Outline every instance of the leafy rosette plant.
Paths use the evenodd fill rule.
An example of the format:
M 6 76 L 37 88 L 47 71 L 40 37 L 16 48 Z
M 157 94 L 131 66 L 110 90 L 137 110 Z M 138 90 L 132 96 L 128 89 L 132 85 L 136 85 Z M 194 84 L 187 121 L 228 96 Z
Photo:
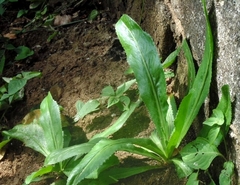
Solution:
M 206 38 L 205 49 L 202 62 L 196 75 L 191 53 L 186 41 L 184 41 L 182 47 L 187 59 L 189 68 L 188 76 L 189 80 L 189 90 L 177 109 L 173 96 L 168 97 L 166 91 L 166 85 L 164 73 L 155 45 L 151 37 L 140 28 L 140 26 L 127 15 L 123 15 L 116 25 L 116 31 L 119 39 L 127 55 L 127 60 L 135 75 L 141 99 L 145 104 L 148 110 L 156 129 L 149 138 L 125 138 L 114 140 L 107 138 L 108 134 L 97 134 L 93 139 L 99 138 L 100 139 L 75 167 L 68 175 L 67 185 L 78 184 L 91 177 L 97 172 L 98 179 L 108 179 L 116 180 L 120 178 L 119 168 L 110 168 L 110 171 L 98 171 L 103 166 L 112 166 L 108 161 L 116 151 L 126 151 L 132 153 L 139 154 L 155 160 L 159 162 L 160 166 L 152 166 L 153 168 L 162 167 L 169 163 L 174 163 L 180 177 L 189 177 L 189 184 L 198 184 L 197 178 L 199 170 L 207 170 L 215 157 L 222 155 L 217 148 L 227 134 L 231 119 L 231 104 L 228 86 L 223 86 L 222 91 L 222 97 L 212 116 L 204 122 L 204 125 L 199 137 L 182 148 L 179 148 L 181 142 L 188 131 L 193 121 L 198 114 L 199 110 L 208 94 L 212 75 L 213 45 L 213 41 L 211 29 L 207 13 L 205 0 L 202 0 L 203 4 L 206 21 Z M 233 171 L 233 165 L 231 161 L 224 164 L 224 169 L 220 176 L 223 176 L 230 181 L 230 177 Z M 133 168 L 124 169 L 125 176 L 133 175 L 140 172 L 139 169 Z M 116 125 L 111 128 L 119 129 L 122 127 Z M 46 164 L 54 162 L 47 158 Z M 163 65 L 167 65 L 170 60 L 163 63 Z M 146 167 L 142 167 L 143 171 L 148 169 Z M 179 149 L 180 153 L 176 153 Z M 173 55 L 176 55 L 176 51 Z
M 203 122 L 203 126 L 197 138 L 189 143 L 185 146 L 180 145 L 197 115 L 203 103 L 209 92 L 212 75 L 213 45 L 213 41 L 211 29 L 206 8 L 206 1 L 202 0 L 204 13 L 206 20 L 206 37 L 205 48 L 202 61 L 197 72 L 195 70 L 191 53 L 186 41 L 183 41 L 182 47 L 175 51 L 161 64 L 156 47 L 150 35 L 144 32 L 136 22 L 126 15 L 122 16 L 116 25 L 116 31 L 119 39 L 127 55 L 127 60 L 134 73 L 139 91 L 140 100 L 131 103 L 124 93 L 135 81 L 130 81 L 118 87 L 116 91 L 109 87 L 105 88 L 101 95 L 109 98 L 108 103 L 108 107 L 121 104 L 124 111 L 114 124 L 110 126 L 104 131 L 93 136 L 88 142 L 77 145 L 70 146 L 67 139 L 69 135 L 65 128 L 61 128 L 62 120 L 60 114 L 59 107 L 52 99 L 50 95 L 43 101 L 40 108 L 41 112 L 41 117 L 30 126 L 19 125 L 9 131 L 4 132 L 5 135 L 22 140 L 25 144 L 42 153 L 46 158 L 43 167 L 36 172 L 30 175 L 24 182 L 28 184 L 38 177 L 51 172 L 57 172 L 65 177 L 61 179 L 61 183 L 69 185 L 88 184 L 104 185 L 116 183 L 120 179 L 124 178 L 153 169 L 166 168 L 168 164 L 174 164 L 179 177 L 188 177 L 188 184 L 194 185 L 199 183 L 198 178 L 198 174 L 200 170 L 206 171 L 217 156 L 223 157 L 226 161 L 223 166 L 223 169 L 219 177 L 219 181 L 223 185 L 230 184 L 234 166 L 232 162 L 225 159 L 223 155 L 219 152 L 218 147 L 225 137 L 228 132 L 231 120 L 231 103 L 229 91 L 229 87 L 226 85 L 222 87 L 222 96 L 217 107 L 213 111 L 212 115 Z M 178 107 L 176 104 L 173 95 L 167 96 L 165 77 L 163 68 L 170 66 L 180 51 L 181 48 L 186 56 L 188 67 L 188 91 Z M 150 137 L 142 138 L 130 138 L 110 139 L 111 135 L 121 129 L 124 124 L 141 101 L 143 101 L 156 128 L 152 133 Z M 120 163 L 118 158 L 114 155 L 116 151 L 125 151 L 144 156 L 157 161 L 158 165 L 153 166 L 149 165 L 145 166 L 124 168 L 116 166 Z M 96 110 L 100 104 L 95 100 L 86 103 L 78 102 L 77 107 L 78 112 L 74 119 L 76 121 L 82 118 L 87 114 Z M 20 138 L 17 132 L 21 132 L 23 127 L 35 127 L 40 130 L 36 132 L 24 130 Z M 36 143 L 30 145 L 29 140 L 24 140 L 24 136 L 36 133 L 32 138 Z M 40 142 L 35 138 L 41 133 L 42 142 Z M 210 184 L 215 184 L 213 180 Z

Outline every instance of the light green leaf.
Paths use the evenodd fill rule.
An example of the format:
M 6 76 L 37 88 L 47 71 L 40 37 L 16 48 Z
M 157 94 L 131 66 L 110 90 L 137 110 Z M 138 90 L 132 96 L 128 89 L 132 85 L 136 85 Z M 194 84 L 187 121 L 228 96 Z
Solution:
M 101 93 L 101 96 L 105 96 L 109 97 L 110 96 L 115 96 L 115 94 L 114 90 L 112 86 L 107 86 L 104 88 L 103 89 Z
M 53 166 L 45 166 L 41 168 L 37 171 L 32 173 L 28 176 L 27 177 L 25 180 L 25 184 L 29 184 L 34 181 L 35 178 L 51 172 L 53 171 Z
M 199 137 L 197 139 L 187 144 L 180 152 L 183 162 L 187 164 L 190 167 L 194 169 L 199 169 L 206 170 L 210 165 L 215 157 L 220 156 L 222 156 L 221 155 L 218 150 L 217 147 L 209 143 L 207 139 Z
M 132 79 L 134 80 L 131 80 L 127 82 L 124 83 L 117 88 L 116 92 L 116 96 L 122 96 L 124 92 L 126 92 L 136 81 L 136 79 Z
M 63 148 L 63 136 L 62 125 L 61 121 L 60 110 L 59 106 L 55 100 L 52 97 L 50 93 L 47 94 L 49 95 L 45 98 L 44 99 L 40 105 L 41 116 L 40 117 L 38 121 L 40 126 L 42 127 L 47 144 L 48 151 L 52 152 L 54 150 Z
M 12 138 L 17 139 L 21 141 L 25 144 L 25 146 L 29 147 L 45 156 L 47 156 L 50 152 L 47 147 L 47 142 L 45 138 L 43 129 L 37 123 L 35 119 L 31 124 L 21 125 L 23 124 L 15 126 L 13 129 L 7 131 L 3 131 L 3 134 L 11 137 Z
M 204 53 L 202 61 L 195 79 L 193 85 L 188 94 L 182 101 L 179 107 L 177 115 L 175 121 L 175 129 L 168 143 L 167 150 L 170 157 L 176 147 L 177 148 L 184 137 L 188 131 L 193 121 L 196 117 L 202 104 L 207 96 L 209 91 L 212 74 L 213 47 L 213 42 L 212 33 L 210 25 L 206 8 L 206 4 L 205 0 L 203 0 L 203 7 L 206 20 L 206 40 Z
M 164 71 L 164 74 L 166 79 L 171 78 L 173 78 L 175 76 L 173 72 L 171 71 Z
M 208 138 L 209 142 L 215 145 L 215 146 L 219 146 L 219 145 L 228 132 L 230 123 L 231 123 L 232 114 L 231 105 L 231 101 L 230 97 L 229 86 L 226 85 L 222 87 L 222 96 L 218 105 L 216 109 L 215 110 L 215 115 L 222 118 L 220 120 L 217 118 L 214 119 L 215 122 L 213 123 L 219 123 L 220 121 L 220 124 L 216 124 L 213 126 L 211 126 L 204 124 L 202 129 L 200 132 L 199 136 L 203 137 Z M 210 120 L 215 117 L 211 117 Z M 226 124 L 222 124 L 223 121 Z M 208 121 L 207 119 L 205 123 Z M 224 119 L 223 117 L 224 114 Z
M 24 79 L 29 80 L 36 77 L 41 77 L 41 72 L 29 71 L 31 72 L 23 72 L 21 73 Z
M 13 79 L 9 82 L 8 87 L 8 93 L 9 95 L 13 95 L 14 94 L 20 90 L 26 85 L 27 81 L 26 79 Z
M 167 120 L 169 129 L 169 133 L 173 133 L 171 132 L 173 131 L 175 127 L 174 126 L 174 121 L 176 116 L 177 110 L 177 108 L 174 96 L 173 95 L 169 95 L 168 99 L 168 103 L 169 107 L 168 108 L 166 120 Z
M 225 128 L 223 129 L 224 133 L 225 136 L 228 133 L 229 127 L 231 123 L 232 117 L 232 111 L 231 100 L 229 87 L 228 85 L 224 85 L 221 90 L 222 92 L 222 96 L 218 105 L 216 109 L 219 110 L 221 110 L 223 112 L 225 119 Z
M 16 52 L 18 53 L 16 57 L 15 56 L 15 60 L 21 60 L 26 58 L 34 54 L 34 51 L 25 46 L 20 46 L 16 48 Z
M 183 178 L 189 176 L 193 171 L 192 167 L 191 169 L 186 163 L 185 164 L 182 160 L 175 158 L 173 159 L 172 160 L 172 161 L 174 164 L 176 168 L 177 173 L 179 178 Z
M 120 97 L 113 96 L 111 97 L 109 97 L 108 102 L 107 108 L 108 108 L 118 103 L 120 99 L 118 98 Z
M 166 85 L 164 73 L 161 65 L 157 50 L 153 41 L 149 34 L 143 31 L 138 24 L 127 15 L 123 15 L 117 23 L 116 26 L 116 32 L 121 43 L 127 55 L 127 60 L 129 64 L 133 70 L 137 81 L 140 95 L 145 104 L 149 111 L 151 117 L 156 127 L 158 133 L 163 140 L 163 147 L 165 148 L 170 135 L 168 131 L 168 125 L 166 119 L 167 112 L 168 108 L 166 90 Z
M 77 113 L 74 118 L 75 123 L 76 122 L 81 119 L 85 117 L 88 114 L 97 110 L 98 110 L 98 108 L 100 104 L 98 100 L 89 100 L 88 102 L 84 103 L 79 100 L 78 100 L 76 104 Z
M 199 183 L 199 182 L 197 178 L 198 178 L 198 173 L 192 173 L 188 178 L 187 184 L 185 185 L 198 185 Z
M 231 176 L 233 175 L 234 171 L 234 166 L 233 162 L 229 161 L 225 162 L 223 167 L 225 168 L 221 171 L 221 173 L 219 177 L 219 184 L 222 185 L 230 185 L 231 183 Z
M 47 156 L 45 160 L 44 165 L 49 165 L 58 163 L 70 158 L 74 156 L 78 156 L 79 157 L 84 154 L 88 153 L 92 148 L 99 140 L 100 139 L 95 139 L 97 140 L 91 140 L 91 142 L 89 142 L 77 145 L 72 146 L 65 148 L 59 149 L 52 152 Z
M 129 97 L 125 96 L 122 96 L 119 98 L 121 103 L 123 104 L 124 110 L 127 110 L 129 107 L 129 105 L 131 101 Z
M 222 112 L 220 111 L 222 110 L 214 109 L 213 111 L 213 115 L 205 121 L 202 123 L 209 126 L 218 125 L 222 125 L 224 122 L 224 116 Z
M 118 150 L 131 152 L 132 153 L 141 154 L 145 156 L 157 159 L 157 156 L 156 156 L 154 143 L 150 142 L 152 141 L 148 139 L 137 138 L 139 139 L 129 138 L 131 139 L 123 139 L 115 140 L 103 139 L 98 142 L 87 155 L 84 156 L 84 157 L 78 165 L 74 168 L 69 176 L 67 183 L 67 185 L 71 185 L 80 183 L 81 181 L 100 167 L 112 154 Z

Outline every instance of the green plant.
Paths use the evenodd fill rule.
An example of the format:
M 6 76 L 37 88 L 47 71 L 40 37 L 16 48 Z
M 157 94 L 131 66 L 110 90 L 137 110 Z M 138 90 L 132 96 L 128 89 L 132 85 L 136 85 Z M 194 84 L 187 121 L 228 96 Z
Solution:
M 222 91 L 223 95 L 215 112 L 221 112 L 221 117 L 217 114 L 213 114 L 204 124 L 203 129 L 197 139 L 191 142 L 182 148 L 179 148 L 181 142 L 188 131 L 193 121 L 196 117 L 209 91 L 212 73 L 213 45 L 213 40 L 210 25 L 207 14 L 205 1 L 203 1 L 205 17 L 206 17 L 206 41 L 203 59 L 196 76 L 190 55 L 185 51 L 188 60 L 189 70 L 189 92 L 182 101 L 177 110 L 172 97 L 169 101 L 166 92 L 166 86 L 164 74 L 155 46 L 150 36 L 141 30 L 141 29 L 132 19 L 125 15 L 123 15 L 116 25 L 116 31 L 122 45 L 126 52 L 128 58 L 128 62 L 134 72 L 138 86 L 141 99 L 143 100 L 156 127 L 156 131 L 148 138 L 131 138 L 112 140 L 106 138 L 100 140 L 72 171 L 68 178 L 67 184 L 77 184 L 92 173 L 93 169 L 97 169 L 115 152 L 120 150 L 143 155 L 151 158 L 160 162 L 163 166 L 167 163 L 174 163 L 180 177 L 186 177 L 192 174 L 189 179 L 190 185 L 198 174 L 194 171 L 207 170 L 215 157 L 223 155 L 216 149 L 220 143 L 224 138 L 228 131 L 231 119 L 231 104 L 228 86 L 223 86 Z M 206 123 L 215 118 L 220 119 L 224 118 L 224 122 L 218 122 L 209 127 Z M 217 143 L 212 141 L 218 141 Z
M 149 170 L 161 168 L 167 168 L 169 164 L 175 164 L 179 177 L 188 177 L 188 184 L 198 184 L 198 174 L 200 170 L 207 171 L 214 159 L 219 156 L 226 160 L 219 178 L 221 184 L 225 185 L 230 184 L 230 179 L 233 172 L 233 163 L 229 161 L 219 152 L 218 147 L 225 137 L 228 131 L 231 120 L 231 104 L 229 91 L 229 87 L 226 85 L 222 87 L 222 96 L 217 107 L 213 110 L 213 114 L 203 123 L 203 127 L 196 139 L 190 142 L 185 146 L 180 146 L 181 142 L 188 131 L 193 121 L 196 117 L 209 91 L 212 73 L 213 45 L 213 39 L 206 9 L 206 1 L 202 0 L 206 19 L 206 38 L 205 49 L 202 62 L 196 75 L 192 59 L 191 52 L 185 40 L 182 47 L 188 62 L 188 66 L 189 70 L 188 75 L 189 89 L 187 94 L 178 107 L 175 102 L 173 95 L 167 96 L 165 77 L 163 69 L 158 56 L 157 50 L 151 38 L 147 33 L 143 32 L 139 25 L 126 15 L 123 15 L 116 25 L 116 31 L 122 45 L 126 52 L 130 66 L 134 72 L 141 100 L 134 102 L 130 102 L 116 122 L 104 131 L 93 136 L 88 142 L 71 146 L 70 141 L 70 134 L 63 126 L 59 107 L 49 94 L 43 101 L 40 108 L 40 115 L 31 123 L 27 125 L 18 125 L 11 130 L 2 132 L 6 136 L 22 140 L 28 146 L 43 154 L 46 158 L 42 168 L 28 176 L 25 182 L 27 184 L 45 177 L 44 174 L 50 174 L 55 171 L 59 175 L 63 174 L 59 180 L 64 184 L 70 185 L 83 184 L 111 184 L 116 182 L 120 179 Z M 149 138 L 133 138 L 109 139 L 111 135 L 120 129 L 142 100 L 145 104 L 156 129 Z M 118 167 L 118 158 L 113 154 L 117 151 L 125 151 L 145 156 L 158 162 L 157 166 L 148 166 L 124 168 Z M 114 91 L 112 87 L 108 87 L 103 90 L 102 94 L 110 99 L 108 106 L 119 103 L 127 104 L 121 99 L 128 88 L 127 82 Z M 99 103 L 96 100 L 85 103 L 80 102 L 77 109 L 85 114 L 79 112 L 75 117 L 76 120 L 81 119 L 87 114 L 98 109 Z M 178 54 L 179 50 L 176 50 L 163 65 L 168 66 Z M 215 184 L 213 180 L 210 184 Z
M 26 85 L 27 81 L 33 78 L 41 76 L 41 73 L 39 72 L 23 72 L 20 74 L 16 75 L 16 76 L 11 78 L 3 77 L 3 79 L 5 82 L 5 84 L 0 87 L 0 111 L 3 111 L 1 117 L 1 121 L 6 112 L 12 105 L 15 102 L 23 99 L 24 95 L 24 86 Z
M 16 52 L 16 55 L 14 59 L 15 60 L 17 61 L 25 59 L 28 57 L 33 55 L 34 53 L 34 51 L 29 48 L 25 46 L 20 46 L 16 47 L 9 43 L 9 40 L 6 38 L 0 37 L 0 42 L 1 46 L 0 51 L 0 75 L 3 72 L 6 60 L 6 56 L 5 55 L 6 51 L 12 51 Z
M 134 80 L 131 80 L 125 83 L 124 83 L 118 87 L 116 91 L 115 92 L 112 86 L 106 86 L 102 91 L 101 95 L 102 97 L 106 97 L 108 99 L 107 108 L 111 107 L 113 105 L 117 104 L 118 107 L 123 110 L 127 110 L 130 104 L 130 98 L 124 94 L 130 87 L 131 86 L 136 82 L 135 78 Z

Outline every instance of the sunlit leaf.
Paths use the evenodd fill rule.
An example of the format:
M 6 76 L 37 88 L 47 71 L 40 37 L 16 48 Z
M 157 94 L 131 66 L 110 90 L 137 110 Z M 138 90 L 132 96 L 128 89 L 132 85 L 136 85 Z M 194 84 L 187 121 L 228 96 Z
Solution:
M 18 125 L 16 126 L 12 129 L 7 131 L 3 131 L 3 134 L 19 140 L 23 142 L 26 146 L 31 148 L 36 151 L 39 152 L 45 156 L 46 156 L 50 153 L 47 147 L 47 142 L 45 138 L 43 129 L 37 124 L 36 120 L 30 124 L 24 125 Z
M 78 156 L 78 157 L 90 151 L 92 148 L 99 140 L 93 140 L 90 142 L 81 144 L 72 146 L 65 148 L 56 150 L 50 153 L 51 154 L 47 156 L 44 163 L 46 165 L 55 164 L 59 162 L 63 161 L 70 158 L 74 156 Z
M 167 110 L 168 108 L 166 90 L 166 85 L 164 73 L 162 68 L 157 50 L 155 45 L 150 35 L 143 31 L 138 24 L 127 15 L 123 15 L 117 23 L 116 26 L 116 32 L 120 41 L 127 55 L 127 60 L 129 64 L 133 70 L 137 81 L 140 95 L 145 104 L 149 111 L 151 117 L 156 127 L 158 133 L 163 140 L 163 147 L 166 148 L 166 142 L 168 141 L 170 134 L 168 129 L 168 125 L 166 119 Z
M 36 77 L 41 77 L 41 72 L 31 71 L 29 72 L 23 72 L 21 73 L 24 79 L 29 80 Z
M 114 90 L 112 86 L 107 86 L 104 88 L 103 89 L 101 93 L 101 96 L 114 96 L 115 94 Z
M 115 96 L 111 96 L 113 97 L 109 97 L 108 102 L 107 108 L 111 107 L 113 105 L 117 104 L 119 102 L 119 98 Z
M 180 152 L 183 161 L 190 167 L 194 169 L 199 169 L 206 170 L 210 165 L 215 157 L 220 156 L 222 156 L 221 155 L 216 147 L 208 142 L 207 139 L 198 137 L 197 139 L 187 144 Z
M 173 158 L 175 159 L 172 159 L 172 161 L 174 164 L 176 168 L 177 173 L 179 178 L 183 178 L 189 176 L 193 171 L 193 169 L 189 167 L 186 163 L 181 160 L 177 158 Z
M 76 104 L 77 113 L 74 118 L 74 121 L 77 122 L 78 120 L 83 118 L 88 114 L 97 110 L 98 110 L 99 105 L 100 105 L 99 101 L 95 100 L 89 100 L 88 102 L 84 103 L 79 100 L 78 100 Z
M 157 155 L 156 157 L 154 150 L 156 150 L 153 143 L 149 139 L 137 138 L 136 139 L 132 138 L 130 139 L 123 139 L 115 140 L 103 139 L 98 142 L 87 155 L 84 156 L 84 157 L 78 165 L 74 168 L 69 176 L 67 183 L 67 185 L 77 184 L 79 183 L 85 178 L 100 167 L 112 154 L 118 150 L 127 151 L 131 152 L 132 153 L 141 154 L 148 157 L 157 159 Z M 141 147 L 141 146 L 146 147 L 146 149 L 142 148 Z
M 131 86 L 132 85 L 137 81 L 134 79 L 132 80 L 131 80 L 127 82 L 124 83 L 117 88 L 116 92 L 116 96 L 120 96 L 124 94 L 123 93 L 127 91 Z
M 230 185 L 231 183 L 231 178 L 234 172 L 234 166 L 233 162 L 229 161 L 225 162 L 223 167 L 225 168 L 221 171 L 221 173 L 219 177 L 219 184 L 222 185 Z
M 218 125 L 222 125 L 224 122 L 224 116 L 222 111 L 218 109 L 214 109 L 213 111 L 213 115 L 204 122 L 202 123 L 209 126 L 212 126 L 216 124 Z

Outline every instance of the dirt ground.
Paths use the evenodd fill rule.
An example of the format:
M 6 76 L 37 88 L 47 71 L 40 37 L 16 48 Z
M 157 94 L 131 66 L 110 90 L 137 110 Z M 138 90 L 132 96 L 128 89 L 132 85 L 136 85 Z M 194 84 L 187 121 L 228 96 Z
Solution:
M 7 65 L 5 70 L 3 76 L 11 77 L 23 71 L 42 71 L 42 77 L 30 80 L 25 89 L 25 96 L 24 100 L 15 104 L 5 117 L 4 125 L 8 128 L 12 128 L 16 124 L 20 123 L 24 116 L 35 106 L 39 104 L 47 94 L 50 91 L 57 102 L 64 107 L 65 114 L 72 116 L 76 114 L 75 104 L 77 100 L 87 101 L 87 100 L 99 97 L 102 89 L 108 85 L 117 86 L 134 77 L 123 74 L 128 68 L 125 54 L 120 44 L 116 38 L 114 26 L 116 20 L 104 15 L 104 11 L 92 23 L 85 21 L 65 27 L 58 27 L 59 35 L 48 44 L 47 39 L 50 33 L 44 29 L 26 33 L 19 36 L 14 42 L 19 45 L 25 45 L 34 49 L 35 55 L 26 60 L 12 63 Z M 0 162 L 0 185 L 21 185 L 29 174 L 38 169 L 43 164 L 44 158 L 42 155 L 24 146 L 21 142 L 13 140 L 8 146 L 4 157 Z M 122 180 L 117 184 L 122 185 L 131 185 L 135 184 L 144 185 L 153 185 L 162 184 L 166 185 L 183 184 L 184 180 L 178 179 L 173 167 L 163 170 L 156 170 L 145 173 Z M 97 112 L 76 123 L 82 130 L 81 134 L 85 135 L 88 138 L 105 128 L 115 120 L 115 117 L 107 116 L 113 114 L 119 116 L 119 111 L 112 109 L 101 112 Z M 121 132 L 117 133 L 115 137 L 136 137 L 148 135 L 153 129 L 152 125 L 145 109 L 141 107 L 136 110 L 134 118 L 128 122 Z M 128 165 L 136 162 L 130 157 Z M 47 184 L 51 184 L 48 182 L 34 183 L 40 185 Z M 139 124 L 137 128 L 135 124 Z M 122 153 L 123 156 L 127 154 Z

